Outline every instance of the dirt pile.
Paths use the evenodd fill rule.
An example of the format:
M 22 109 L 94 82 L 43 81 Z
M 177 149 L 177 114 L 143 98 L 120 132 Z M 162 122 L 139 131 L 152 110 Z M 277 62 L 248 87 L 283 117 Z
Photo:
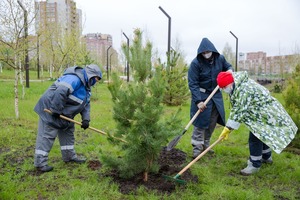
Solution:
M 164 174 L 165 175 L 172 177 L 178 173 L 187 163 L 187 154 L 177 149 L 172 149 L 171 151 L 167 151 L 165 147 L 162 150 L 158 161 L 160 166 L 159 172 L 156 174 L 149 174 L 147 183 L 142 180 L 143 175 L 139 174 L 134 177 L 130 179 L 126 179 L 120 178 L 116 171 L 112 171 L 102 176 L 108 176 L 112 177 L 115 183 L 119 184 L 119 188 L 121 193 L 126 194 L 135 193 L 138 187 L 142 186 L 149 190 L 154 190 L 158 193 L 165 194 L 169 194 L 175 191 L 176 186 L 182 188 L 186 185 L 181 185 L 173 181 L 168 180 L 164 178 Z M 179 178 L 187 182 L 198 182 L 198 177 L 191 174 L 191 172 L 189 169 Z M 101 162 L 93 160 L 88 162 L 88 166 L 90 169 L 95 170 L 101 168 Z

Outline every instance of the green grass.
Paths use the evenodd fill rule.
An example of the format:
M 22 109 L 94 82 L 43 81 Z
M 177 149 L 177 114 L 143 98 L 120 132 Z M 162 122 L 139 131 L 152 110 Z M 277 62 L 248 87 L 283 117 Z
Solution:
M 13 82 L 5 81 L 0 81 L 0 103 L 1 107 L 0 118 L 0 199 L 112 199 L 188 199 L 194 200 L 203 199 L 259 199 L 263 200 L 300 199 L 300 156 L 286 151 L 280 154 L 273 153 L 274 165 L 263 165 L 261 169 L 257 174 L 247 177 L 239 175 L 239 171 L 245 166 L 249 155 L 247 142 L 248 138 L 248 130 L 243 124 L 239 130 L 231 133 L 229 140 L 214 146 L 215 156 L 204 156 L 191 167 L 192 173 L 198 176 L 200 183 L 189 183 L 186 189 L 177 188 L 176 192 L 168 196 L 159 195 L 154 192 L 148 192 L 143 188 L 139 188 L 137 195 L 124 195 L 119 192 L 117 183 L 111 184 L 111 178 L 102 176 L 104 168 L 92 172 L 86 165 L 67 165 L 62 162 L 58 140 L 56 140 L 49 157 L 49 164 L 55 167 L 53 172 L 36 175 L 33 163 L 38 116 L 34 113 L 33 108 L 40 96 L 53 81 L 35 82 L 30 82 L 30 88 L 25 88 L 25 96 L 22 100 L 22 86 L 19 87 L 19 106 L 20 118 L 16 120 L 14 106 L 15 100 Z M 94 88 L 91 106 L 91 126 L 100 130 L 110 133 L 114 132 L 115 124 L 112 118 L 112 101 L 106 84 L 102 83 Z M 101 153 L 114 154 L 120 153 L 116 147 L 107 142 L 106 137 L 91 130 L 84 131 L 77 126 L 75 134 L 76 140 L 75 147 L 78 154 L 84 156 L 89 160 L 100 160 Z M 185 151 L 191 158 L 192 148 L 190 142 L 192 127 L 191 126 L 175 148 Z M 182 108 L 181 116 L 183 127 L 189 122 L 189 101 Z M 222 126 L 215 130 L 212 141 L 216 140 L 222 130 Z M 166 107 L 166 116 L 178 107 Z M 0 80 L 11 76 L 9 72 L 5 72 L 5 77 L 0 74 Z M 225 106 L 228 115 L 229 104 L 226 99 Z M 282 101 L 282 97 L 276 93 L 276 97 Z M 78 116 L 76 120 L 81 121 Z

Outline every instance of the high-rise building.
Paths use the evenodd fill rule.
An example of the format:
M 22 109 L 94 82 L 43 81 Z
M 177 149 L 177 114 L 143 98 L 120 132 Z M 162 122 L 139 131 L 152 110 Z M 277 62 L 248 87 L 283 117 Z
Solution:
M 92 58 L 98 63 L 100 63 L 103 65 L 107 65 L 107 51 L 108 47 L 113 45 L 112 38 L 112 36 L 108 34 L 94 33 L 91 33 L 84 35 L 84 40 L 86 44 L 87 49 L 91 54 Z M 115 53 L 112 47 L 111 49 L 110 47 L 110 53 Z
M 81 10 L 76 8 L 76 3 L 72 0 L 49 0 L 45 1 L 35 1 L 35 9 L 37 14 L 36 19 L 35 27 L 37 32 L 46 28 L 60 28 L 61 33 L 70 33 L 73 31 L 79 31 L 81 35 L 82 27 L 82 17 Z

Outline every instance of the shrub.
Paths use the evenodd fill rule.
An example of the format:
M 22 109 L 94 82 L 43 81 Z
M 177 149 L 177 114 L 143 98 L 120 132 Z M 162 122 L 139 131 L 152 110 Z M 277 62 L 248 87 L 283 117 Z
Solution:
M 292 78 L 288 81 L 288 85 L 287 86 L 283 93 L 283 95 L 285 102 L 285 107 L 298 128 L 298 131 L 296 135 L 294 140 L 291 142 L 290 146 L 298 148 L 300 148 L 300 134 L 299 136 L 300 128 L 300 100 L 299 102 L 300 96 L 300 65 L 298 64 L 295 71 L 292 76 Z

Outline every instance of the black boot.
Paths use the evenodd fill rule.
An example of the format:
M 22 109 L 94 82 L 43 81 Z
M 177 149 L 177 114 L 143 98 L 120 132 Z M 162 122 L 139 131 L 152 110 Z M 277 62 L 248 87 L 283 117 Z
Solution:
M 48 172 L 53 170 L 53 167 L 52 166 L 44 165 L 46 166 L 38 167 L 37 166 L 37 170 L 43 172 Z
M 82 158 L 84 159 L 76 158 L 78 157 L 74 158 L 68 161 L 65 161 L 65 163 L 76 163 L 81 164 L 86 162 L 86 159 Z

